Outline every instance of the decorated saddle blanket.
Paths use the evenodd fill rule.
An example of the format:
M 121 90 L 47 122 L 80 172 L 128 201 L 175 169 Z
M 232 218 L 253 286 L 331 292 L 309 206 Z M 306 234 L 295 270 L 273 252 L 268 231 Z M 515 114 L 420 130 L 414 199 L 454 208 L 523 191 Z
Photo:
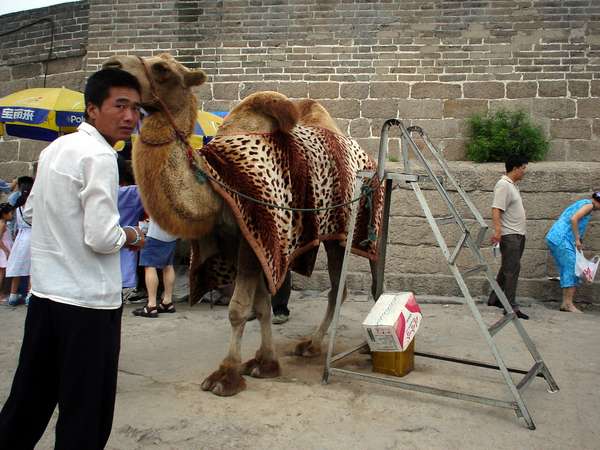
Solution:
M 309 277 L 313 271 L 320 242 L 327 240 L 346 241 L 352 194 L 358 170 L 376 170 L 376 162 L 351 139 L 322 128 L 296 126 L 289 135 L 283 133 L 218 136 L 200 150 L 206 162 L 211 185 L 223 198 L 232 211 L 242 234 L 254 251 L 263 269 L 270 293 L 276 292 L 289 269 Z M 373 259 L 377 258 L 377 244 L 375 237 L 382 219 L 383 199 L 383 185 L 374 177 L 367 185 L 372 187 L 371 193 L 361 198 L 352 249 L 353 253 Z M 211 290 L 218 283 L 217 279 L 204 277 L 203 290 Z M 194 268 L 194 270 L 206 273 L 206 269 Z M 207 261 L 218 266 L 223 262 Z M 362 194 L 357 192 L 355 198 Z

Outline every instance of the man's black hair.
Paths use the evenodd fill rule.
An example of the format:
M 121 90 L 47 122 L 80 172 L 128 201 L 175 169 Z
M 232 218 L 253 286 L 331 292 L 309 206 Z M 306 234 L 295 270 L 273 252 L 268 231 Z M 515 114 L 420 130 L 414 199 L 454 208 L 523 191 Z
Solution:
M 0 218 L 5 214 L 13 210 L 14 210 L 14 208 L 11 204 L 7 203 L 0 203 Z
M 505 162 L 505 165 L 506 173 L 510 172 L 515 168 L 521 167 L 529 162 L 527 157 L 526 156 L 517 154 L 518 155 L 510 155 Z
M 131 88 L 137 91 L 141 96 L 141 87 L 138 81 L 134 76 L 127 72 L 119 69 L 110 68 L 100 70 L 91 75 L 88 79 L 85 88 L 84 99 L 86 110 L 84 115 L 87 120 L 87 105 L 91 103 L 99 108 L 109 95 L 110 87 L 120 87 Z
M 34 181 L 32 177 L 28 176 L 21 176 L 17 178 L 17 185 L 20 187 L 27 185 L 32 186 Z

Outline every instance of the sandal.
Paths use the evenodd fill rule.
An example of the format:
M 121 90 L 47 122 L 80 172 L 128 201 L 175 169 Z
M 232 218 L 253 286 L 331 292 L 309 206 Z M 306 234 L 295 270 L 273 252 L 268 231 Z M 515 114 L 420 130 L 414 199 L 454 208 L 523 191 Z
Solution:
M 158 306 L 157 310 L 159 314 L 162 313 L 175 313 L 176 309 L 172 302 L 168 303 L 163 303 L 162 299 L 161 301 L 158 305 Z
M 158 317 L 158 311 L 157 307 L 150 307 L 147 305 L 143 307 L 136 309 L 132 312 L 135 316 L 151 318 L 155 318 Z

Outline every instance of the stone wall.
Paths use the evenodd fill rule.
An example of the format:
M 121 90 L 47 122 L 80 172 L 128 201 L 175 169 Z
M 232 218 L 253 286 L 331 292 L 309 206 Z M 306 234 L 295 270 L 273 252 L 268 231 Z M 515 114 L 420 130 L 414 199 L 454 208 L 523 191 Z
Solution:
M 96 68 L 104 58 L 115 52 L 146 55 L 169 51 L 191 67 L 201 67 L 211 75 L 211 83 L 198 93 L 204 108 L 226 110 L 248 94 L 258 90 L 273 89 L 293 97 L 309 97 L 322 100 L 345 130 L 374 153 L 383 120 L 395 116 L 423 126 L 451 160 L 464 159 L 465 116 L 502 108 L 526 110 L 543 127 L 553 141 L 548 161 L 600 161 L 600 54 L 600 3 L 594 0 L 369 0 L 161 0 L 152 2 L 92 0 L 90 13 L 89 68 Z M 398 142 L 392 141 L 392 149 L 398 157 Z
M 83 89 L 85 77 L 85 61 L 88 27 L 89 4 L 85 2 L 73 2 L 0 16 L 0 29 L 3 35 L 0 41 L 0 97 L 24 89 L 36 87 L 65 87 L 79 91 Z M 5 137 L 0 143 L 0 178 L 10 180 L 17 176 L 33 173 L 33 162 L 37 160 L 39 153 L 47 144 L 43 142 Z
M 86 72 L 96 70 L 104 59 L 113 54 L 153 55 L 168 51 L 190 67 L 200 67 L 210 75 L 209 82 L 196 92 L 203 109 L 229 110 L 249 93 L 267 89 L 279 91 L 293 98 L 309 97 L 322 101 L 346 132 L 373 154 L 377 149 L 381 125 L 386 118 L 395 117 L 422 126 L 450 160 L 463 160 L 467 134 L 465 118 L 474 113 L 484 113 L 502 108 L 526 110 L 545 130 L 553 142 L 547 163 L 531 164 L 531 172 L 523 184 L 523 194 L 529 217 L 529 234 L 519 295 L 550 299 L 561 295 L 556 285 L 546 279 L 554 270 L 543 243 L 543 235 L 566 204 L 599 188 L 600 127 L 600 2 L 593 0 L 157 0 L 87 0 L 0 17 L 3 31 L 46 16 L 56 20 L 53 56 L 47 66 L 47 85 L 82 89 Z M 388 287 L 438 295 L 457 295 L 456 284 L 445 269 L 423 215 L 409 191 L 395 192 L 388 265 Z M 48 26 L 45 21 L 0 42 L 0 96 L 27 87 L 42 86 L 49 46 Z M 501 165 L 452 164 L 472 197 L 488 219 L 492 188 L 501 172 Z M 10 139 L 0 142 L 0 178 L 8 179 L 30 171 L 44 143 Z M 352 264 L 351 288 L 367 288 L 366 262 L 356 259 Z M 322 260 L 312 280 L 295 279 L 296 285 L 324 288 L 327 284 Z M 590 251 L 600 252 L 600 231 L 592 222 L 586 244 Z M 400 159 L 397 134 L 391 133 L 390 160 Z M 582 289 L 583 299 L 597 298 L 595 286 Z M 481 278 L 472 280 L 475 293 L 483 293 Z

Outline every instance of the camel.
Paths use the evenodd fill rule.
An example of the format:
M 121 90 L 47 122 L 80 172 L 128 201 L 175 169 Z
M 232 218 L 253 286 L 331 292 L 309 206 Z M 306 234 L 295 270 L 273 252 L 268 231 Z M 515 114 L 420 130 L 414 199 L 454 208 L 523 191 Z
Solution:
M 222 146 L 249 145 L 250 137 L 260 140 L 275 134 L 282 140 L 283 157 L 288 159 L 289 136 L 300 131 L 315 130 L 339 143 L 342 138 L 348 140 L 322 105 L 310 99 L 293 101 L 276 92 L 261 92 L 250 95 L 232 110 L 225 119 L 213 142 L 225 142 L 211 153 L 193 152 L 185 142 L 193 130 L 197 107 L 192 88 L 206 82 L 204 71 L 188 69 L 167 54 L 153 57 L 115 56 L 105 62 L 103 68 L 119 68 L 132 74 L 140 81 L 143 107 L 152 114 L 144 119 L 139 140 L 135 142 L 133 152 L 133 167 L 144 205 L 148 212 L 167 232 L 192 241 L 190 297 L 197 301 L 199 289 L 195 268 L 216 256 L 235 264 L 235 289 L 228 308 L 231 336 L 228 353 L 218 368 L 201 383 L 201 388 L 220 396 L 235 395 L 246 388 L 245 375 L 260 378 L 278 377 L 281 371 L 272 340 L 270 296 L 275 292 L 282 277 L 289 268 L 285 259 L 273 257 L 273 261 L 265 262 L 240 218 L 241 214 L 215 181 L 207 182 L 200 174 L 212 174 L 208 159 L 218 164 L 227 148 Z M 324 318 L 311 336 L 298 343 L 295 348 L 295 355 L 310 357 L 320 355 L 322 342 L 332 320 L 344 251 L 344 232 L 311 241 L 297 253 L 311 253 L 312 264 L 321 240 L 326 250 L 331 288 Z M 241 362 L 241 342 L 245 324 L 253 309 L 260 324 L 261 343 L 254 357 L 245 363 Z M 289 220 L 288 227 L 302 220 L 306 229 L 313 223 L 300 213 L 275 212 L 281 220 Z M 305 149 L 300 148 L 289 165 L 295 169 L 302 166 Z M 269 262 L 280 271 L 272 277 L 265 268 Z M 290 177 L 292 184 L 302 183 L 300 172 Z M 321 213 L 333 217 L 348 209 Z M 260 208 L 256 205 L 244 210 L 250 215 Z M 375 280 L 375 265 L 371 258 L 371 274 Z M 272 239 L 271 230 L 264 239 Z M 347 156 L 341 153 L 338 159 L 343 160 Z M 292 255 L 296 262 L 303 257 Z M 353 184 L 354 172 L 348 176 Z

